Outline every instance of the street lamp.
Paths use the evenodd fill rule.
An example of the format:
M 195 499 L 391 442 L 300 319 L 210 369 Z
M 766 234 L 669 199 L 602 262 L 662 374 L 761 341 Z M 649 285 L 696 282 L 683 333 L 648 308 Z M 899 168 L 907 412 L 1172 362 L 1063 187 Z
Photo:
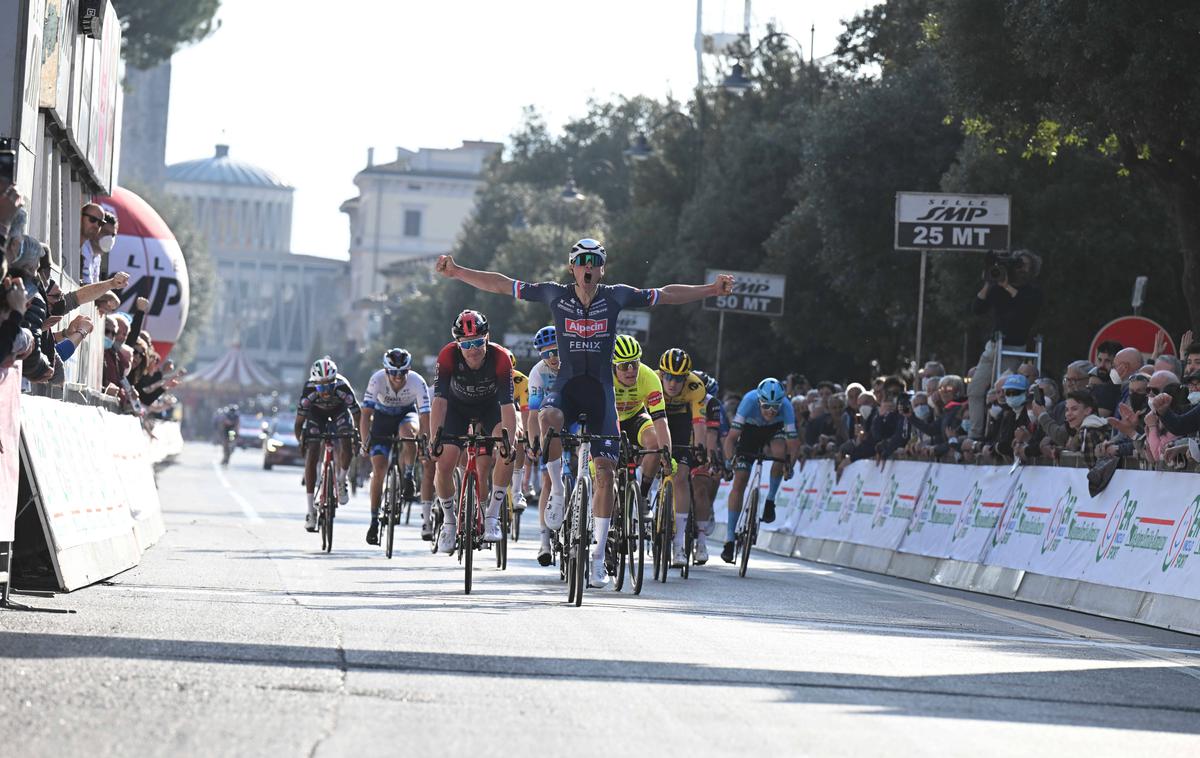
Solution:
M 623 151 L 626 158 L 636 162 L 642 162 L 652 157 L 655 151 L 644 131 L 638 130 L 632 145 Z M 653 132 L 668 119 L 674 117 L 683 119 L 694 129 L 698 128 L 696 121 L 686 114 L 677 110 L 671 110 L 662 114 L 650 125 L 646 131 Z
M 566 182 L 560 194 L 560 199 L 568 203 L 573 203 L 585 199 L 585 195 L 579 193 L 572 175 L 568 174 Z
M 722 82 L 722 88 L 727 92 L 737 95 L 741 95 L 748 91 L 753 85 L 753 79 L 747 76 L 743 61 L 749 61 L 761 53 L 765 44 L 775 39 L 786 39 L 794 42 L 798 51 L 799 62 L 803 67 L 804 61 L 802 43 L 794 36 L 785 32 L 774 31 L 762 38 L 748 55 L 741 59 L 732 67 L 731 72 Z

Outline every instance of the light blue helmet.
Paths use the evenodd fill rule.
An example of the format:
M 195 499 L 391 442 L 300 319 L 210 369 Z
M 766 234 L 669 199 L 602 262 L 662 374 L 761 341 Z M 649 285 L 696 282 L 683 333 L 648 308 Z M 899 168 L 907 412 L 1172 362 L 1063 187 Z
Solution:
M 776 378 L 766 378 L 760 382 L 757 388 L 759 402 L 764 405 L 779 407 L 786 398 L 786 394 L 782 385 Z
M 548 325 L 538 330 L 534 337 L 534 348 L 540 352 L 546 349 L 557 346 L 556 327 L 552 325 Z

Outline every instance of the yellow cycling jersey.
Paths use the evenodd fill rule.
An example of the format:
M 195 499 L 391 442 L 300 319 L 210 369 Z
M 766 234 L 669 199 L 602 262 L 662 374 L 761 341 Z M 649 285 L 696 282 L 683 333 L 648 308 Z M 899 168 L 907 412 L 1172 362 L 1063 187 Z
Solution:
M 527 376 L 514 368 L 513 371 L 514 395 L 514 402 L 517 411 L 521 411 L 528 410 L 529 396 L 529 386 Z
M 655 371 L 642 362 L 639 366 L 638 378 L 633 386 L 624 386 L 615 375 L 613 381 L 615 401 L 619 421 L 625 421 L 636 415 L 645 407 L 652 418 L 662 418 L 665 414 L 664 395 L 661 383 Z
M 704 384 L 694 372 L 689 372 L 684 381 L 682 389 L 678 395 L 671 397 L 664 392 L 664 400 L 667 414 L 672 416 L 690 413 L 693 422 L 704 422 L 706 415 L 705 401 L 706 393 Z

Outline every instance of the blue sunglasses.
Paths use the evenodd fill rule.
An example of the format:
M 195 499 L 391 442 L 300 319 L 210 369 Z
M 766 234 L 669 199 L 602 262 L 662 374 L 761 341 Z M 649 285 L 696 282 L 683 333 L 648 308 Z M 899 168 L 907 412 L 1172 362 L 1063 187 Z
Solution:
M 487 337 L 480 337 L 475 339 L 460 341 L 457 343 L 462 350 L 468 350 L 483 347 L 487 341 Z

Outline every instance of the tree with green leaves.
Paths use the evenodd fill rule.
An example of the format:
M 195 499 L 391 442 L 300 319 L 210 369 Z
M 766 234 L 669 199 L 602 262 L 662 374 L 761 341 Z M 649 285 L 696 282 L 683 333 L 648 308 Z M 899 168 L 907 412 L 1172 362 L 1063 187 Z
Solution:
M 123 29 L 124 58 L 127 64 L 142 69 L 148 69 L 168 59 L 182 47 L 205 39 L 219 27 L 219 21 L 214 20 L 221 0 L 190 0 L 183 2 L 176 0 L 112 0 Z
M 1200 325 L 1200 148 L 1196 138 L 1200 130 L 1200 52 L 1200 6 L 1193 3 L 1113 3 L 1100 0 L 940 0 L 927 30 L 946 72 L 948 98 L 968 131 L 1000 146 L 1015 145 L 1023 156 L 1053 161 L 1063 150 L 1080 146 L 1114 158 L 1113 173 L 1128 174 L 1131 181 L 1157 191 L 1159 201 L 1169 214 L 1181 259 L 1181 284 L 1192 326 Z

